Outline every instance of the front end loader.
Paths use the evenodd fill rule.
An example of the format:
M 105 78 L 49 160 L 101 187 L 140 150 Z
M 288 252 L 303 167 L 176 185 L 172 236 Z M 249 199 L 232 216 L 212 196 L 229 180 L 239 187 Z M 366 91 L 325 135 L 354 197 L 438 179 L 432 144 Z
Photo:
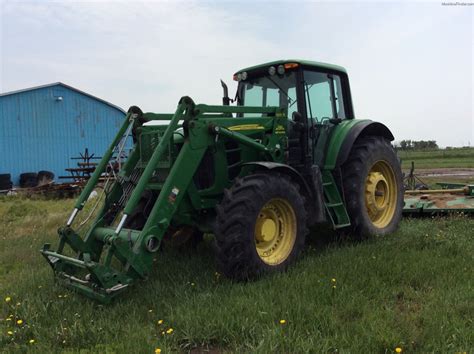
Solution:
M 232 279 L 241 280 L 253 279 L 270 272 L 284 270 L 297 258 L 303 247 L 309 229 L 325 223 L 334 229 L 359 235 L 389 233 L 395 230 L 400 219 L 403 201 L 402 178 L 399 162 L 391 145 L 392 134 L 383 124 L 367 120 L 355 120 L 347 75 L 343 67 L 300 60 L 281 60 L 241 70 L 234 75 L 237 84 L 236 105 L 230 105 L 226 84 L 222 106 L 195 104 L 190 97 L 182 97 L 174 114 L 143 113 L 136 105 L 130 108 L 118 133 L 76 202 L 75 207 L 65 225 L 59 228 L 59 245 L 54 249 L 46 243 L 41 252 L 53 269 L 56 278 L 69 287 L 99 301 L 108 302 L 138 280 L 151 276 L 153 259 L 165 238 L 185 238 L 205 233 L 215 234 L 217 264 L 221 272 Z M 91 193 L 105 176 L 111 176 L 103 186 L 105 201 L 83 236 L 75 225 L 76 216 L 84 207 Z M 126 140 L 134 144 L 120 170 L 115 173 L 116 157 L 122 156 Z

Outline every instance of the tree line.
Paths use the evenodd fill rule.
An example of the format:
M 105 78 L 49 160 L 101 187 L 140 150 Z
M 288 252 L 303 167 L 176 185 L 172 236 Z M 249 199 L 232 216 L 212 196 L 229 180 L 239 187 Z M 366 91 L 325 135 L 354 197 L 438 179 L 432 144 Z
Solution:
M 429 150 L 438 149 L 439 147 L 436 141 L 434 140 L 426 140 L 428 141 L 422 140 L 419 141 L 415 140 L 402 140 L 399 142 L 395 143 L 395 147 L 401 150 Z

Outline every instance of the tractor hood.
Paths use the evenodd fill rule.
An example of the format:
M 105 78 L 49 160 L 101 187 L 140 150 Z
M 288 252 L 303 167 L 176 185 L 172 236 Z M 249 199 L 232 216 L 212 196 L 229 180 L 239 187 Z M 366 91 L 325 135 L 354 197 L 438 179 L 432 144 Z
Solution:
M 184 121 L 180 120 L 178 123 L 179 127 L 175 130 L 173 135 L 173 139 L 175 143 L 183 143 L 184 141 L 184 135 L 182 125 Z M 161 127 L 168 126 L 171 121 L 169 120 L 153 120 L 143 124 L 144 127 L 154 127 L 152 126 Z

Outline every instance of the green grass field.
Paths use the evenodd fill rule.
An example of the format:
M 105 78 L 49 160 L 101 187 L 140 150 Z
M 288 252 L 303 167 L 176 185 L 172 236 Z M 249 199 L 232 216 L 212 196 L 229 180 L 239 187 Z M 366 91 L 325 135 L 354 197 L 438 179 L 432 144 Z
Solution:
M 323 233 L 312 232 L 305 254 L 287 273 L 270 276 L 252 283 L 234 283 L 216 274 L 211 241 L 203 242 L 197 249 L 182 253 L 168 249 L 158 253 L 153 275 L 149 281 L 139 283 L 111 305 L 103 306 L 55 285 L 52 279 L 52 272 L 38 251 L 44 242 L 57 242 L 56 228 L 64 222 L 72 207 L 73 201 L 32 201 L 15 197 L 0 199 L 0 289 L 2 308 L 0 315 L 0 348 L 5 352 L 153 353 L 157 347 L 163 352 L 239 352 L 280 353 L 321 352 L 392 353 L 397 346 L 407 353 L 418 352 L 474 352 L 474 266 L 474 219 L 461 217 L 423 220 L 404 219 L 398 232 L 390 236 L 358 242 L 350 240 L 338 240 Z
M 411 161 L 415 161 L 415 168 L 474 168 L 474 148 L 454 148 L 448 150 L 444 149 L 434 150 L 417 150 L 409 151 L 411 150 L 403 151 L 399 150 L 398 155 L 402 161 L 402 168 L 406 169 L 410 168 Z

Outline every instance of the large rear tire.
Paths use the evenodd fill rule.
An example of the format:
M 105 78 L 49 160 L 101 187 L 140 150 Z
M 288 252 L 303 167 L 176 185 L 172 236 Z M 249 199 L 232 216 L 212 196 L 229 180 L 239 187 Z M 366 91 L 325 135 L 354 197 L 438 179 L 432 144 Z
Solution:
M 255 278 L 265 273 L 285 270 L 297 257 L 303 249 L 306 235 L 308 231 L 306 223 L 306 212 L 304 206 L 304 198 L 299 194 L 298 186 L 285 176 L 277 174 L 255 174 L 237 180 L 230 190 L 225 190 L 222 202 L 217 206 L 216 235 L 216 256 L 219 268 L 224 275 L 237 280 L 246 280 Z
M 366 136 L 358 139 L 354 145 L 347 160 L 342 167 L 343 187 L 347 210 L 351 220 L 351 232 L 358 236 L 377 235 L 385 235 L 396 230 L 402 215 L 403 203 L 403 179 L 399 160 L 390 142 L 382 137 L 372 136 Z

